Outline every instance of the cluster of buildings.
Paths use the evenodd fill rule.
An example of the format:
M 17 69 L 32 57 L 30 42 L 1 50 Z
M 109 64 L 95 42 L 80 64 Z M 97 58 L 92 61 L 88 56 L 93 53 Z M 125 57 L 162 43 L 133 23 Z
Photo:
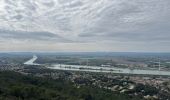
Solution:
M 82 72 L 76 72 L 58 71 L 56 72 L 47 73 L 41 74 L 37 74 L 37 75 L 42 77 L 45 76 L 52 77 L 53 79 L 57 79 L 59 78 L 67 80 L 69 80 L 74 83 L 74 85 L 78 88 L 82 86 L 92 86 L 101 88 L 105 89 L 118 93 L 124 93 L 133 96 L 140 96 L 148 100 L 160 100 L 162 99 L 160 98 L 165 98 L 163 100 L 166 98 L 170 98 L 168 96 L 170 93 L 170 85 L 169 81 L 170 79 L 167 77 L 144 76 L 131 76 L 119 75 L 102 73 L 98 73 Z M 166 82 L 166 86 L 165 84 Z
M 11 70 L 10 71 L 16 70 L 23 69 L 23 66 L 19 64 L 0 64 L 0 71 L 4 71 L 9 70 L 7 71 Z
M 17 64 L 0 64 L 0 71 L 11 70 L 17 71 L 24 74 L 32 74 L 38 77 L 49 77 L 55 79 L 62 79 L 71 81 L 74 85 L 78 88 L 82 86 L 92 86 L 101 88 L 105 89 L 118 93 L 125 93 L 132 96 L 140 96 L 143 98 L 150 100 L 161 100 L 160 97 L 169 98 L 166 96 L 170 95 L 170 79 L 169 77 L 151 76 L 144 76 L 136 75 L 138 76 L 132 75 L 126 75 L 106 73 L 95 73 L 89 72 L 65 71 L 54 70 L 52 71 L 47 70 L 46 68 L 42 66 L 38 66 L 34 65 L 32 67 L 27 65 Z M 145 86 L 153 87 L 146 90 Z M 111 65 L 101 65 L 104 67 L 108 67 Z M 145 94 L 147 90 L 147 93 L 149 90 L 149 94 Z M 138 89 L 141 88 L 140 90 Z

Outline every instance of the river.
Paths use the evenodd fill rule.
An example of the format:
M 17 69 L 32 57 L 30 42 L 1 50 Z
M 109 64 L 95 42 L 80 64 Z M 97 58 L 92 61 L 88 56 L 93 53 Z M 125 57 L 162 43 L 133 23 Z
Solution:
M 32 58 L 24 63 L 26 65 L 39 65 L 41 64 L 34 63 L 37 59 L 38 57 L 35 55 L 34 54 L 33 58 Z
M 121 68 L 111 67 L 107 67 L 91 66 L 76 65 L 72 65 L 58 64 L 51 64 L 53 65 L 47 68 L 53 69 L 64 70 L 80 71 L 84 71 L 95 72 L 100 72 L 111 73 L 115 73 L 130 74 L 134 74 L 149 75 L 170 75 L 170 72 L 168 71 L 151 70 L 145 70 L 137 69 Z
M 74 65 L 58 64 L 51 64 L 51 66 L 47 66 L 47 68 L 51 69 L 64 70 L 77 71 L 81 71 L 96 72 L 110 73 L 114 73 L 129 74 L 133 74 L 148 75 L 165 75 L 170 76 L 170 71 L 156 70 L 148 70 L 134 69 L 124 68 L 108 67 L 92 66 L 75 65 Z M 36 59 L 37 60 L 38 57 L 34 55 L 33 58 L 32 58 L 24 63 L 24 64 L 29 65 L 41 65 L 36 63 L 34 63 Z

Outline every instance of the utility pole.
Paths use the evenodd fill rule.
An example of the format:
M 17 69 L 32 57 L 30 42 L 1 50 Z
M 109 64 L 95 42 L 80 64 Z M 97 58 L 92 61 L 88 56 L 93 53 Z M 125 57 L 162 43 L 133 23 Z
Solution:
M 159 65 L 158 64 L 159 67 L 159 72 L 161 69 L 160 59 L 158 63 Z
M 87 67 L 88 65 L 88 60 L 87 58 L 86 65 Z

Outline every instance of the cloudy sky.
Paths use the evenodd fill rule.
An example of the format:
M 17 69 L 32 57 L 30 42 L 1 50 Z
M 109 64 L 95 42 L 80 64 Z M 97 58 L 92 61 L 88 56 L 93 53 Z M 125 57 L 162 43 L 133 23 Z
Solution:
M 0 51 L 111 51 L 140 52 L 170 52 L 170 0 L 0 0 Z

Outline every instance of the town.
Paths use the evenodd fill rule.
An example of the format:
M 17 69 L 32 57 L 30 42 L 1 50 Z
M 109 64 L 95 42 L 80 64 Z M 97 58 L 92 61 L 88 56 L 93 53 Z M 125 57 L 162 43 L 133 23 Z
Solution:
M 47 67 L 51 65 L 50 63 L 54 62 L 54 59 L 50 60 L 44 61 L 46 59 L 47 55 L 43 57 L 42 55 L 39 55 L 40 59 L 36 59 L 35 61 L 36 63 L 40 63 L 42 58 L 43 62 L 47 62 L 48 63 L 34 65 L 24 64 L 24 60 L 26 61 L 30 59 L 32 55 L 28 55 L 30 56 L 21 57 L 17 56 L 18 60 L 13 60 L 17 58 L 13 57 L 7 57 L 6 55 L 6 60 L 2 59 L 1 61 L 0 70 L 3 71 L 12 71 L 20 73 L 24 75 L 34 75 L 32 76 L 43 78 L 43 77 L 50 78 L 54 79 L 55 80 L 59 79 L 73 83 L 76 88 L 80 88 L 84 86 L 96 87 L 110 91 L 114 93 L 125 94 L 131 97 L 140 97 L 141 99 L 152 100 L 169 100 L 170 88 L 170 77 L 167 75 L 137 75 L 133 74 L 113 73 L 92 72 L 87 71 L 61 70 L 55 69 L 51 69 Z M 56 60 L 63 61 L 65 57 L 63 57 L 59 56 L 61 57 L 56 57 Z M 106 67 L 108 66 L 108 62 L 107 61 L 103 64 L 101 64 L 102 67 Z M 73 61 L 74 57 L 72 56 L 69 60 Z M 68 58 L 67 56 L 67 64 L 69 56 Z M 20 63 L 22 59 L 23 63 Z M 89 61 L 90 62 L 89 64 L 93 63 Z M 55 62 L 58 63 L 62 63 L 60 62 Z M 107 64 L 107 66 L 103 66 Z M 83 59 L 85 59 L 84 56 Z M 77 56 L 76 57 L 78 60 Z M 61 58 L 60 60 L 58 59 Z M 167 57 L 166 60 L 167 62 Z M 141 65 L 140 68 L 141 70 Z M 135 66 L 134 69 L 136 68 Z

